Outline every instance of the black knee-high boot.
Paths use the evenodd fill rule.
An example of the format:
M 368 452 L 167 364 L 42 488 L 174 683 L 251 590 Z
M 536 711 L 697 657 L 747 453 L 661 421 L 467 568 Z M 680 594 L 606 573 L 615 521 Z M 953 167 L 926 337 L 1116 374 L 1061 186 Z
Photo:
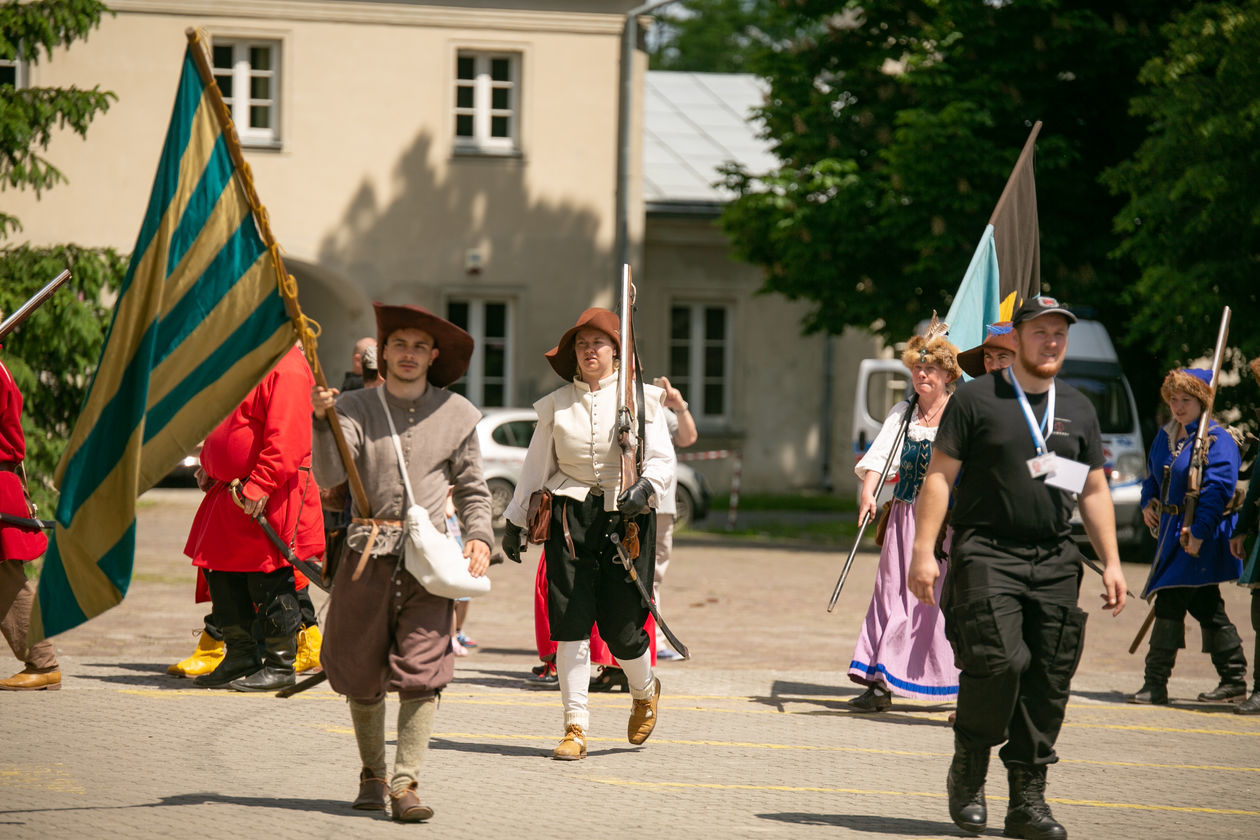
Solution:
M 297 643 L 294 635 L 279 637 L 270 637 L 265 640 L 262 667 L 251 675 L 232 681 L 229 687 L 238 691 L 254 692 L 273 691 L 292 686 L 296 683 L 295 670 Z
M 262 665 L 255 640 L 247 628 L 237 625 L 223 627 L 222 631 L 226 649 L 225 657 L 213 671 L 196 678 L 194 684 L 200 687 L 214 688 L 225 687 L 234 680 L 252 674 L 260 669 Z

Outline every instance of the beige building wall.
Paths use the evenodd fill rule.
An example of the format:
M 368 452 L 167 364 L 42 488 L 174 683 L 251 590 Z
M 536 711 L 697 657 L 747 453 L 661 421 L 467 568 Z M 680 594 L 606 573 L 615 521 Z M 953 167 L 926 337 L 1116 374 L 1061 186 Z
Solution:
M 325 328 L 319 351 L 331 381 L 339 381 L 355 337 L 374 332 L 371 299 L 418 303 L 442 314 L 451 295 L 492 295 L 514 304 L 514 403 L 530 403 L 550 381 L 542 354 L 585 305 L 612 303 L 618 85 L 622 24 L 631 2 L 452 3 L 201 0 L 114 0 L 114 11 L 88 39 L 31 68 L 31 85 L 98 85 L 119 95 L 109 112 L 95 119 L 85 141 L 66 131 L 47 152 L 70 180 L 37 200 L 32 193 L 5 193 L 6 207 L 25 224 L 13 242 L 76 243 L 131 251 L 144 211 L 172 106 L 189 25 L 204 27 L 211 37 L 257 37 L 280 41 L 280 149 L 246 148 L 245 152 L 277 238 L 298 281 L 303 308 Z M 510 51 L 521 55 L 520 155 L 497 156 L 456 154 L 453 143 L 455 54 L 460 48 Z M 633 190 L 630 219 L 642 220 L 641 192 Z M 465 271 L 471 251 L 481 260 L 478 274 Z M 636 110 L 630 137 L 639 138 L 642 126 Z M 640 78 L 647 61 L 641 53 L 636 71 Z
M 731 408 L 728 424 L 700 424 L 700 438 L 692 451 L 732 449 L 742 452 L 741 493 L 781 493 L 824 486 L 824 450 L 830 448 L 827 464 L 831 483 L 837 492 L 853 491 L 852 405 L 859 359 L 878 355 L 879 343 L 868 334 L 853 329 L 838 337 L 802 336 L 800 327 L 808 306 L 775 294 L 757 295 L 762 285 L 760 269 L 733 259 L 725 236 L 711 218 L 671 218 L 652 215 L 647 218 L 644 267 L 639 283 L 640 351 L 648 377 L 666 372 L 669 348 L 669 311 L 675 303 L 711 302 L 732 307 Z M 730 491 L 732 460 L 693 461 L 692 466 L 707 476 L 716 494 Z M 824 347 L 829 340 L 833 345 L 830 405 L 824 403 L 825 382 Z M 831 431 L 828 447 L 825 430 Z

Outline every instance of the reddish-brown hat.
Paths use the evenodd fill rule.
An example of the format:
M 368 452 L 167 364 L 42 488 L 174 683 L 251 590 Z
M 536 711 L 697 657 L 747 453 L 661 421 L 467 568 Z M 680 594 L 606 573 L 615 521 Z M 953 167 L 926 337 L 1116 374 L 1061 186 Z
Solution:
M 982 344 L 959 353 L 957 359 L 959 365 L 963 371 L 973 378 L 979 377 L 985 374 L 983 355 L 983 348 L 988 347 L 994 349 L 1004 349 L 1013 353 L 1017 352 L 1018 346 L 1016 336 L 1011 322 L 1007 321 L 986 325 L 986 337 Z
M 588 308 L 579 317 L 576 324 L 564 333 L 556 346 L 544 354 L 546 358 L 556 372 L 567 382 L 572 381 L 577 374 L 577 361 L 575 351 L 575 340 L 578 332 L 586 328 L 596 329 L 610 336 L 620 354 L 619 317 L 610 310 L 599 308 Z
M 471 335 L 459 327 L 419 306 L 405 304 L 393 305 L 373 302 L 378 330 L 378 345 L 383 351 L 391 334 L 401 329 L 414 328 L 429 333 L 433 338 L 439 353 L 428 371 L 428 381 L 438 387 L 445 387 L 457 381 L 466 371 L 469 365 L 474 346 L 474 340 Z M 387 364 L 382 351 L 378 360 L 379 373 L 383 379 L 387 374 Z

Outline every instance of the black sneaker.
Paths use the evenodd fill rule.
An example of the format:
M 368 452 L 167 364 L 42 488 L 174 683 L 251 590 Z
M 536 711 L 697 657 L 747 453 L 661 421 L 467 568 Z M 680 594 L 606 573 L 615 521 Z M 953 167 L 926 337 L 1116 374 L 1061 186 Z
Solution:
M 848 706 L 858 712 L 880 712 L 888 710 L 891 706 L 891 694 L 877 691 L 874 686 L 869 686 L 864 693 L 848 701 Z

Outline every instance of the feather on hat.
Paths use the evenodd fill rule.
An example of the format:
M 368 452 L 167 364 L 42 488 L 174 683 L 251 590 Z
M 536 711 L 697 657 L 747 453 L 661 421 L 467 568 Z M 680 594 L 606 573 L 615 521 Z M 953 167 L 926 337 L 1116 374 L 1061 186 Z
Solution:
M 957 347 L 944 338 L 948 332 L 948 324 L 939 320 L 934 310 L 932 318 L 925 334 L 912 336 L 908 341 L 901 357 L 902 363 L 911 370 L 915 364 L 933 364 L 939 367 L 949 375 L 950 382 L 957 379 L 961 372 L 957 359 L 958 353 Z

